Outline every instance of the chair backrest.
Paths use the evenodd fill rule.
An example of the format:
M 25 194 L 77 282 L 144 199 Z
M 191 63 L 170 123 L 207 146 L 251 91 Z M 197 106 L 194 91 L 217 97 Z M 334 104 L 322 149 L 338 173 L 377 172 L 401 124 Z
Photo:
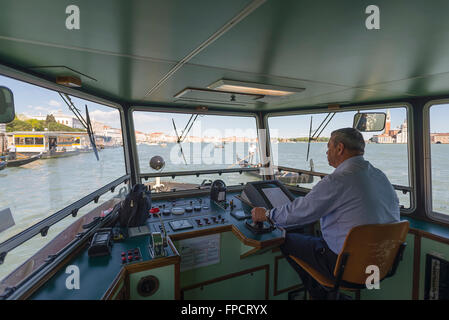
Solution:
M 385 278 L 391 270 L 399 249 L 404 242 L 409 229 L 409 221 L 402 221 L 400 222 L 385 224 L 377 224 L 357 226 L 351 229 L 346 238 L 342 249 L 338 257 L 334 271 L 334 275 L 337 277 L 340 265 L 344 255 L 348 255 L 342 278 L 343 281 L 361 285 L 365 284 L 367 278 L 372 271 L 367 275 L 366 268 L 370 265 L 374 265 L 379 267 L 379 279 L 381 280 Z

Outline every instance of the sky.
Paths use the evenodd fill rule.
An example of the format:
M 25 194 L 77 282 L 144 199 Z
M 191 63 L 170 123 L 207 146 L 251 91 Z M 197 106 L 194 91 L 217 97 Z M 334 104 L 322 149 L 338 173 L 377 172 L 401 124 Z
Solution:
M 0 85 L 10 88 L 14 95 L 16 114 L 35 115 L 44 115 L 60 111 L 65 114 L 70 115 L 70 111 L 57 92 L 0 75 Z M 200 129 L 206 135 L 214 134 L 214 129 L 218 130 L 222 136 L 243 135 L 251 137 L 255 134 L 256 126 L 255 119 L 250 117 L 218 116 L 207 115 L 199 116 L 192 130 L 194 136 Z M 174 120 L 179 134 L 184 129 L 191 115 L 186 114 L 174 114 L 136 111 L 133 118 L 136 130 L 147 133 L 158 132 L 174 135 L 172 120 Z M 269 125 L 271 132 L 271 137 L 304 137 L 308 136 L 311 115 L 297 115 L 295 116 L 273 117 L 269 119 Z M 98 121 L 115 128 L 120 128 L 120 121 L 119 112 L 115 109 L 78 98 L 72 97 L 72 100 L 77 108 L 81 109 L 84 116 L 84 104 L 88 106 L 91 119 Z M 431 108 L 430 114 L 431 124 L 431 132 L 449 132 L 449 105 L 440 105 Z M 329 137 L 331 131 L 339 128 L 352 126 L 354 111 L 337 113 L 330 123 L 320 136 Z M 390 108 L 391 118 L 391 129 L 397 128 L 406 119 L 406 108 Z M 327 114 L 313 114 L 312 132 L 317 128 Z M 364 133 L 366 138 L 379 133 Z M 378 112 L 386 112 L 386 109 L 375 111 Z

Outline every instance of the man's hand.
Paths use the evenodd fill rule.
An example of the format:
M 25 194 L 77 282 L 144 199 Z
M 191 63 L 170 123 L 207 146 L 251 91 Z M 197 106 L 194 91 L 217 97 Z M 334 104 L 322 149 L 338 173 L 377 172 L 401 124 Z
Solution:
M 253 222 L 262 222 L 267 220 L 266 215 L 266 209 L 262 207 L 256 207 L 252 209 L 251 213 Z

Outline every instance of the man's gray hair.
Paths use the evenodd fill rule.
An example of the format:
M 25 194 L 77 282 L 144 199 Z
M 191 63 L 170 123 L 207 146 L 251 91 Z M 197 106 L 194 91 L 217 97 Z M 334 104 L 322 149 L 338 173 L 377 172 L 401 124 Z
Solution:
M 356 151 L 360 153 L 360 154 L 364 154 L 365 142 L 363 136 L 357 129 L 353 128 L 343 128 L 335 130 L 331 134 L 331 138 L 334 137 L 334 143 L 335 147 L 340 142 L 348 149 L 352 151 Z

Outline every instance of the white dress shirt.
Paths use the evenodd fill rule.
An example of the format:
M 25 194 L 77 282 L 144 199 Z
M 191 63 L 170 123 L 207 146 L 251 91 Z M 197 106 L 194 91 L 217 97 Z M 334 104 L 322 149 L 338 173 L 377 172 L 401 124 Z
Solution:
M 334 253 L 338 254 L 350 229 L 358 225 L 392 223 L 400 220 L 399 201 L 395 191 L 388 179 L 382 171 L 374 167 L 361 156 L 355 156 L 346 160 L 337 167 L 332 174 L 325 176 L 305 197 L 299 197 L 290 203 L 281 207 L 275 208 L 270 211 L 270 217 L 277 224 L 283 226 L 291 225 L 308 224 L 320 219 L 322 235 L 328 246 Z

